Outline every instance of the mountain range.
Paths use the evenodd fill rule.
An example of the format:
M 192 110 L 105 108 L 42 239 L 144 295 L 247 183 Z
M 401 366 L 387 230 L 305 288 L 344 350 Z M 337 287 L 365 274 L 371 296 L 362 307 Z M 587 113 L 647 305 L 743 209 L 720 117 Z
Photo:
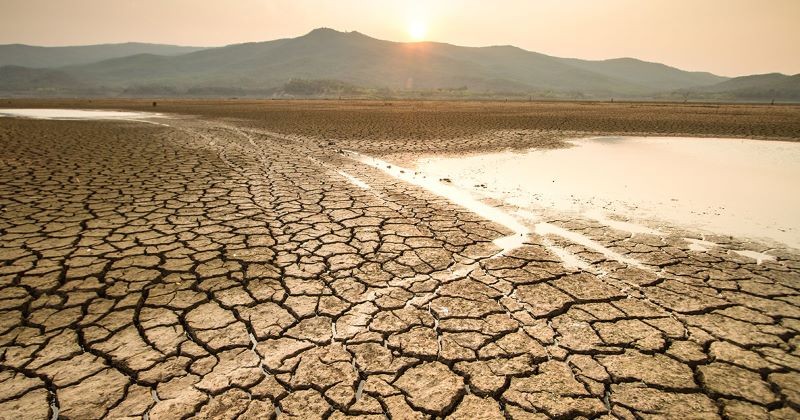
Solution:
M 600 99 L 616 98 L 699 99 L 757 101 L 800 101 L 800 75 L 773 74 L 728 78 L 705 72 L 689 72 L 662 64 L 627 58 L 597 61 L 554 57 L 510 46 L 466 47 L 434 42 L 401 43 L 376 39 L 360 33 L 321 28 L 300 37 L 208 48 L 136 43 L 67 47 L 39 47 L 20 45 L 0 45 L 0 95 L 11 96 L 327 96 L 343 95 L 383 97 L 396 96 L 451 96 L 462 97 L 503 96 Z
M 120 44 L 107 44 L 83 46 L 49 47 L 32 46 L 19 44 L 0 45 L 0 66 L 13 65 L 36 68 L 59 67 L 65 66 L 87 64 L 104 60 L 139 54 L 152 54 L 168 56 L 184 54 L 205 49 L 200 47 L 190 47 L 158 44 L 136 43 L 131 42 Z

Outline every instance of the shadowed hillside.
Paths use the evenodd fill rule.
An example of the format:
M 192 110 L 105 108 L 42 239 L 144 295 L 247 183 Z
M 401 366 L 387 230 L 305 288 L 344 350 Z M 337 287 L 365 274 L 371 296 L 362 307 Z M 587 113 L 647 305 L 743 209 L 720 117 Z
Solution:
M 800 100 L 800 74 L 789 76 L 777 73 L 738 77 L 710 86 L 695 89 L 689 92 L 694 95 L 719 96 L 723 98 L 728 97 L 736 99 L 769 101 L 774 100 Z
M 87 87 L 68 73 L 62 71 L 49 69 L 35 69 L 17 66 L 4 66 L 0 68 L 0 92 L 61 92 L 81 90 Z

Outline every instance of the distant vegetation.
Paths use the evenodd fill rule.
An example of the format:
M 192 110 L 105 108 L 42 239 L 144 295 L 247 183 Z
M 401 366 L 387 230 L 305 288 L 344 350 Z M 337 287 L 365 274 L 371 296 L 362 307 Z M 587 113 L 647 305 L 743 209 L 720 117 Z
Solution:
M 800 101 L 800 75 L 790 76 L 778 74 L 748 76 L 731 79 L 703 72 L 688 72 L 661 64 L 626 58 L 599 61 L 559 58 L 507 46 L 471 48 L 431 42 L 401 43 L 378 40 L 356 32 L 343 33 L 329 29 L 317 29 L 302 37 L 206 49 L 148 44 L 127 44 L 53 48 L 16 45 L 0 46 L 0 96 L 133 96 L 224 97 L 281 97 L 440 98 L 579 99 L 583 100 L 634 99 L 744 101 Z
M 357 86 L 336 80 L 318 80 L 292 79 L 282 87 L 282 92 L 292 95 L 311 96 L 322 96 L 340 94 L 349 94 L 364 93 Z
M 35 69 L 18 66 L 4 66 L 0 68 L 0 92 L 28 92 L 33 94 L 44 92 L 69 92 L 84 91 L 87 87 L 69 74 L 62 71 L 50 69 Z

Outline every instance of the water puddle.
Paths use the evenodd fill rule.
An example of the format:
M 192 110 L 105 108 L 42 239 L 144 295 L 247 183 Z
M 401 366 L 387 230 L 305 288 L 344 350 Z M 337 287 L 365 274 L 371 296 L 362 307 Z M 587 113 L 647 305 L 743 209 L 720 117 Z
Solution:
M 554 150 L 534 150 L 523 153 L 505 152 L 462 157 L 430 158 L 418 160 L 417 169 L 424 179 L 448 179 L 454 187 L 493 197 L 520 208 L 538 211 L 552 209 L 580 214 L 613 228 L 637 234 L 660 234 L 659 230 L 605 216 L 613 213 L 627 220 L 652 220 L 694 229 L 745 238 L 768 239 L 800 248 L 800 153 L 800 143 L 707 138 L 621 137 L 601 137 L 571 141 L 574 147 Z M 704 245 L 692 244 L 698 250 Z
M 60 120 L 115 120 L 134 121 L 166 126 L 166 124 L 159 123 L 147 120 L 154 118 L 165 118 L 164 114 L 142 112 L 122 111 L 96 110 L 60 109 L 0 109 L 0 117 L 15 117 L 35 119 Z

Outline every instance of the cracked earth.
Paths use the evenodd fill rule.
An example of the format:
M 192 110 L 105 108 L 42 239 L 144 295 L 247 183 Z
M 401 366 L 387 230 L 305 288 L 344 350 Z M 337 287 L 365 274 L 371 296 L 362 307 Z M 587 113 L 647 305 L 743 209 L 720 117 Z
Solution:
M 497 239 L 514 237 L 514 231 L 429 190 L 354 159 L 339 147 L 375 154 L 375 147 L 283 134 L 232 122 L 188 117 L 168 120 L 166 126 L 129 122 L 1 120 L 0 131 L 0 419 L 180 418 L 381 418 L 402 419 L 691 418 L 796 419 L 800 413 L 800 253 L 728 237 L 702 236 L 675 228 L 652 234 L 632 234 L 584 218 L 546 215 L 547 230 L 531 228 L 514 247 Z M 568 134 L 532 133 L 546 145 Z M 579 264 L 565 263 L 564 254 L 572 255 Z

